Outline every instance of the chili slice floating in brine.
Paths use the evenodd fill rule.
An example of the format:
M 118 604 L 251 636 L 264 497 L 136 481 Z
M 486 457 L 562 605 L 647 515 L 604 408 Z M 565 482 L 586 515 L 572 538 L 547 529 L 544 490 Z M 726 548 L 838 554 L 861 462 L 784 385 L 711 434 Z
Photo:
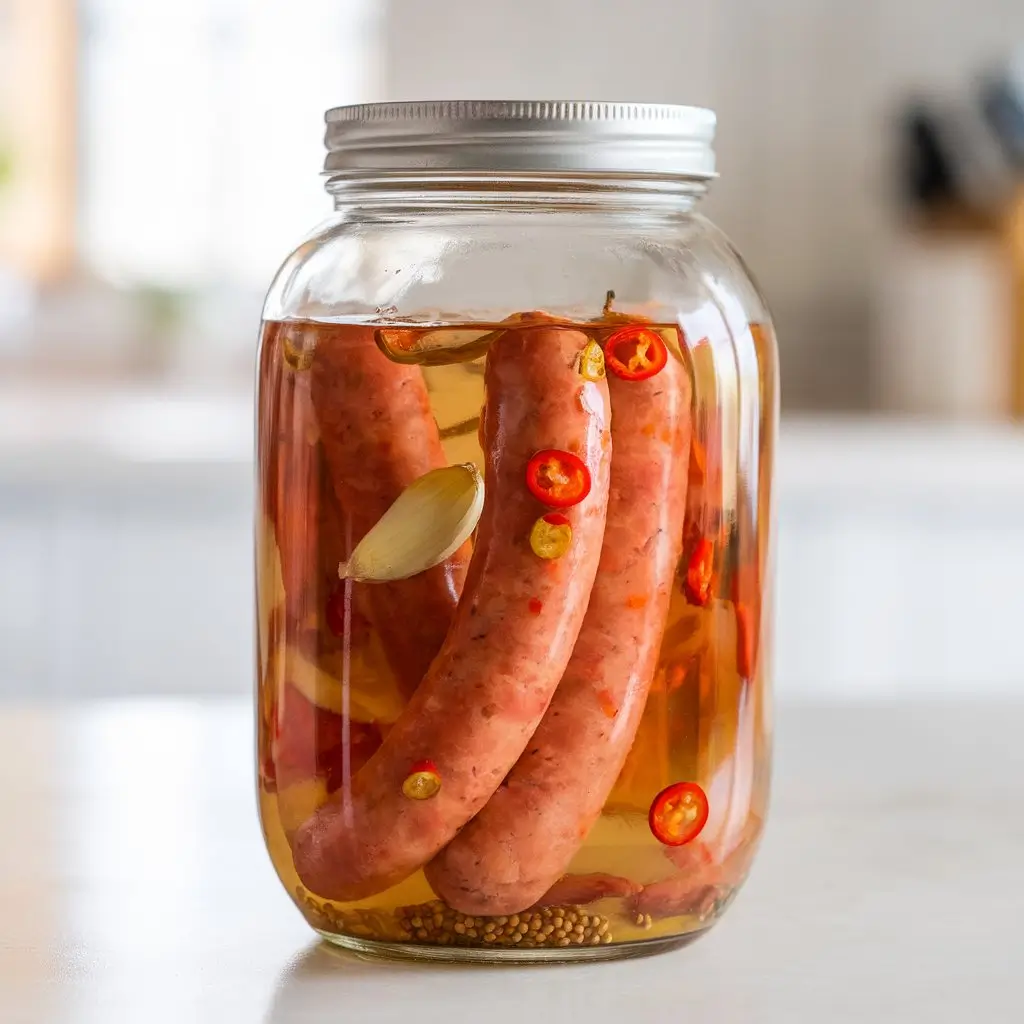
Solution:
M 697 543 L 688 565 L 685 581 L 685 587 L 688 598 L 694 603 L 700 606 L 706 605 L 709 599 L 713 572 L 713 564 L 714 546 L 712 541 L 707 538 L 701 538 Z
M 649 826 L 656 839 L 664 845 L 673 846 L 682 846 L 696 838 L 704 828 L 709 816 L 709 804 L 705 791 L 695 782 L 680 782 L 669 786 L 656 796 L 649 811 Z
M 526 479 L 528 488 L 537 499 L 548 506 L 561 508 L 574 506 L 587 497 L 591 488 L 591 475 L 586 465 L 577 455 L 561 450 L 548 449 L 537 452 L 527 464 Z
M 410 799 L 421 800 L 429 799 L 437 794 L 441 787 L 441 778 L 435 763 L 429 760 L 423 760 L 413 764 L 402 785 L 403 794 Z
M 614 332 L 605 343 L 605 362 L 608 369 L 621 379 L 628 381 L 642 381 L 659 373 L 667 365 L 668 353 L 665 344 L 659 335 L 649 328 L 638 325 L 631 325 Z

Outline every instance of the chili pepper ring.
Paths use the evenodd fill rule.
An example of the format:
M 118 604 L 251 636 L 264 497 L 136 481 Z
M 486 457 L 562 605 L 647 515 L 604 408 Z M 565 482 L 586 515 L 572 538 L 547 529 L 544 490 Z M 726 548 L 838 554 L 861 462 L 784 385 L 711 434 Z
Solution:
M 574 506 L 584 500 L 591 491 L 591 474 L 585 462 L 573 453 L 556 449 L 546 449 L 536 453 L 529 461 L 526 472 L 526 483 L 533 496 L 550 507 L 563 508 Z
M 633 324 L 616 331 L 609 337 L 605 345 L 605 366 L 618 377 L 627 381 L 643 381 L 658 374 L 667 365 L 668 353 L 664 342 L 656 332 L 644 326 Z
M 709 816 L 709 804 L 707 796 L 701 786 L 693 782 L 676 782 L 658 793 L 651 805 L 649 813 L 649 827 L 657 840 L 666 846 L 682 846 L 696 838 L 704 828 Z

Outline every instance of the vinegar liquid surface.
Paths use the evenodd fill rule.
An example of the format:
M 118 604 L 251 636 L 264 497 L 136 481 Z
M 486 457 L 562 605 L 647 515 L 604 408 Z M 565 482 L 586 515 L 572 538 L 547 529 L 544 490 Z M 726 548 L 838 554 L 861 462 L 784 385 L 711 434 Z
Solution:
M 766 568 L 767 492 L 759 482 L 770 466 L 770 450 L 749 466 L 725 456 L 719 413 L 725 400 L 693 341 L 674 324 L 647 324 L 665 339 L 670 358 L 683 361 L 693 392 L 687 509 L 682 548 L 650 694 L 630 753 L 599 818 L 570 865 L 561 895 L 517 915 L 481 919 L 459 914 L 436 899 L 421 871 L 377 895 L 350 904 L 327 900 L 303 887 L 293 865 L 291 843 L 297 829 L 325 802 L 343 800 L 360 770 L 408 703 L 409 683 L 395 676 L 386 639 L 366 612 L 374 582 L 342 582 L 337 573 L 367 529 L 365 509 L 347 507 L 333 486 L 322 448 L 326 413 L 317 411 L 310 384 L 321 347 L 371 344 L 397 371 L 422 373 L 446 461 L 485 469 L 479 436 L 487 345 L 509 324 L 375 325 L 289 321 L 264 324 L 259 363 L 257 559 L 259 805 L 263 829 L 276 872 L 311 925 L 329 937 L 356 941 L 505 950 L 607 945 L 686 936 L 712 924 L 744 878 L 759 837 L 767 803 L 769 738 L 762 622 L 767 613 L 762 592 Z M 654 836 L 649 818 L 655 796 L 679 781 L 697 783 L 708 797 L 709 819 L 698 837 L 683 846 L 668 847 Z M 604 323 L 566 323 L 563 329 L 584 332 L 603 346 L 615 326 Z M 708 565 L 708 591 L 695 595 L 691 570 L 701 545 Z M 726 479 L 726 466 L 737 466 L 736 479 Z

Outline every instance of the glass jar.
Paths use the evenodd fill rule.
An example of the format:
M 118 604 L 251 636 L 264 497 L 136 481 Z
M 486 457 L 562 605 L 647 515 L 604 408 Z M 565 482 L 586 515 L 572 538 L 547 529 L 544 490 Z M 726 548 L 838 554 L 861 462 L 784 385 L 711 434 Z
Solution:
M 764 824 L 769 784 L 770 497 L 777 404 L 776 344 L 764 302 L 730 243 L 695 207 L 714 175 L 714 114 L 695 108 L 628 104 L 461 102 L 344 107 L 327 113 L 327 185 L 336 213 L 287 257 L 266 299 L 258 373 L 257 617 L 259 804 L 268 849 L 281 880 L 310 925 L 331 942 L 364 952 L 445 960 L 575 960 L 647 953 L 691 939 L 715 923 L 745 877 Z

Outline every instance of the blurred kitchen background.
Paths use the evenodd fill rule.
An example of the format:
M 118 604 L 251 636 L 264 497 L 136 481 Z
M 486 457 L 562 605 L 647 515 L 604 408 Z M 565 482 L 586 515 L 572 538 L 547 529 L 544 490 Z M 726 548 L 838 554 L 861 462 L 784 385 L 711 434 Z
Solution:
M 1024 645 L 1019 644 L 1024 568 L 1024 324 L 1024 56 L 1022 0 L 633 0 L 630 4 L 575 0 L 0 0 L 0 697 L 247 692 L 251 686 L 252 586 L 251 553 L 252 368 L 262 293 L 292 243 L 330 210 L 318 176 L 325 107 L 374 99 L 503 98 L 635 99 L 708 105 L 718 111 L 720 173 L 707 206 L 752 264 L 775 312 L 783 363 L 784 415 L 778 479 L 778 691 L 817 697 L 1024 692 Z

